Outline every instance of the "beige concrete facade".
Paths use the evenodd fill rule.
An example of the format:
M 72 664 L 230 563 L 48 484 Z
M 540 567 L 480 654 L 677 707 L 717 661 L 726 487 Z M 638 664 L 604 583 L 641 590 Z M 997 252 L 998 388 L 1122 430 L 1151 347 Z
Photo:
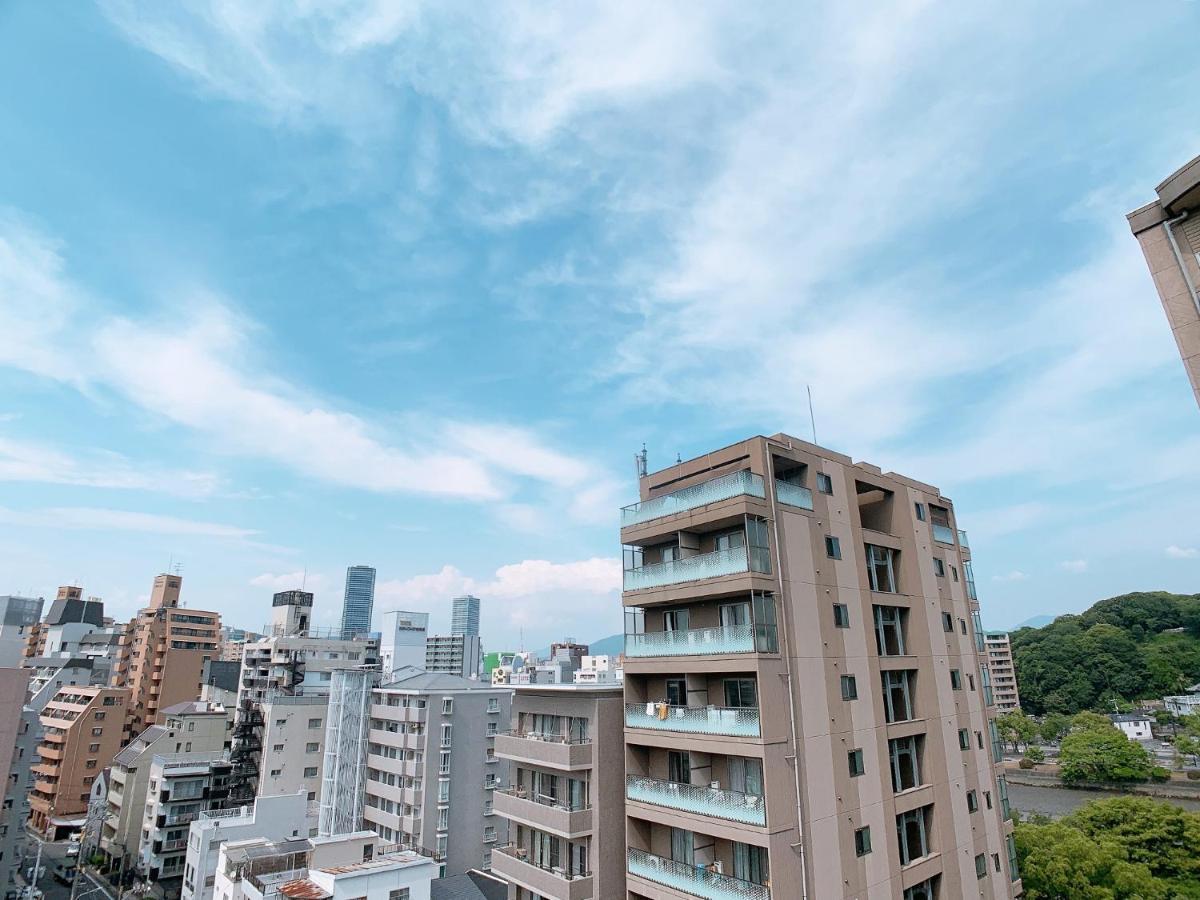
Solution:
M 47 704 L 39 717 L 43 736 L 38 748 L 39 763 L 32 767 L 35 779 L 30 796 L 31 828 L 42 834 L 55 837 L 79 828 L 73 822 L 84 817 L 88 809 L 92 784 L 124 744 L 126 716 L 129 694 L 128 689 L 94 686 L 72 686 L 62 688 Z
M 1200 157 L 1195 157 L 1156 187 L 1158 199 L 1128 215 L 1130 226 L 1141 247 L 1187 372 L 1196 400 L 1200 404 Z
M 509 844 L 493 855 L 493 870 L 510 882 L 508 900 L 625 897 L 623 722 L 623 692 L 620 685 L 518 685 L 514 691 L 510 732 L 496 738 L 496 754 L 509 761 L 509 785 L 495 792 L 494 811 L 509 820 Z
M 622 511 L 627 633 L 624 659 L 627 875 L 629 898 L 735 897 L 757 900 L 776 898 L 1008 898 L 1021 891 L 1011 857 L 1011 832 L 984 693 L 983 636 L 968 588 L 969 551 L 950 502 L 934 488 L 785 435 L 753 438 L 641 478 L 641 503 Z
M 1001 712 L 1019 709 L 1020 701 L 1009 635 L 1004 632 L 990 632 L 985 635 L 986 664 L 990 675 L 990 681 L 996 708 Z

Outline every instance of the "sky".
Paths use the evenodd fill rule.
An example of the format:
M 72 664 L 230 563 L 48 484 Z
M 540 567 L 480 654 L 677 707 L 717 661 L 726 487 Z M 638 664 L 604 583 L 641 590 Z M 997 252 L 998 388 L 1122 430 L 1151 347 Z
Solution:
M 522 4 L 193 0 L 176 3 L 108 0 L 95 4 L 0 3 L 0 379 L 0 592 L 47 596 L 74 582 L 123 619 L 146 601 L 154 575 L 178 565 L 188 606 L 221 611 L 225 623 L 255 629 L 267 621 L 272 591 L 307 585 L 321 625 L 337 621 L 346 565 L 378 567 L 376 609 L 431 610 L 434 631 L 448 628 L 450 597 L 470 590 L 482 598 L 485 647 L 542 646 L 565 635 L 586 641 L 621 631 L 618 508 L 637 499 L 633 456 L 645 442 L 652 470 L 756 433 L 812 436 L 806 390 L 811 387 L 819 443 L 941 487 L 970 536 L 985 625 L 1004 628 L 1036 614 L 1080 611 L 1102 597 L 1132 590 L 1200 591 L 1200 415 L 1125 213 L 1153 199 L 1153 186 L 1200 151 L 1198 3 L 624 3 Z

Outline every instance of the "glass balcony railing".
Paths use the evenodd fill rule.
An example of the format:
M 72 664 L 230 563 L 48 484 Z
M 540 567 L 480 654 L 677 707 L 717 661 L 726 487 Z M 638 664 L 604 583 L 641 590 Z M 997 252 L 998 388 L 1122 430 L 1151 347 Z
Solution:
M 705 900 L 770 900 L 771 893 L 769 887 L 714 872 L 703 866 L 691 865 L 660 857 L 630 846 L 627 850 L 627 869 L 630 874 Z
M 781 481 L 776 481 L 776 498 L 780 503 L 813 511 L 813 499 L 812 492 L 809 488 Z
M 628 775 L 625 798 L 675 810 L 719 818 L 744 824 L 766 826 L 764 797 L 728 790 L 716 789 L 705 786 L 679 783 L 632 775 Z
M 712 479 L 704 483 L 624 507 L 621 511 L 621 527 L 640 524 L 657 518 L 690 510 L 715 502 L 743 495 L 765 498 L 763 477 L 746 470 Z
M 625 724 L 629 727 L 686 733 L 752 737 L 760 736 L 759 708 L 692 707 L 674 706 L 661 703 L 625 704 Z
M 743 546 L 705 553 L 670 561 L 645 565 L 624 571 L 623 589 L 627 591 L 657 587 L 752 571 L 767 574 L 771 572 L 768 548 Z
M 968 598 L 973 601 L 978 601 L 976 586 L 973 578 L 969 578 L 966 582 Z
M 625 635 L 625 657 L 637 658 L 712 655 L 757 652 L 777 652 L 776 630 L 774 626 L 762 625 L 738 625 Z
M 954 544 L 954 530 L 948 526 L 935 523 L 932 526 L 933 535 L 935 540 L 941 542 L 949 544 Z
M 966 531 L 960 529 L 957 533 L 960 545 L 964 548 L 969 549 L 969 545 Z

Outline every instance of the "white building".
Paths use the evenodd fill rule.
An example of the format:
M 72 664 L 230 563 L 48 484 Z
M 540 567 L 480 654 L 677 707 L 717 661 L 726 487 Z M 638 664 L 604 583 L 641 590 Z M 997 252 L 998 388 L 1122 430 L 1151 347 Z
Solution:
M 1177 716 L 1182 716 L 1200 712 L 1200 682 L 1188 688 L 1189 694 L 1182 695 L 1167 696 L 1163 698 L 1165 707 L 1168 711 Z
M 204 753 L 190 753 L 154 756 L 151 766 L 141 836 L 140 863 L 143 871 L 150 881 L 160 881 L 183 876 L 187 851 L 190 825 L 200 814 L 223 803 L 229 792 L 231 765 L 224 751 Z
M 383 613 L 384 624 L 381 636 L 381 647 L 382 669 L 385 681 L 395 670 L 410 666 L 420 668 L 424 667 L 426 656 L 426 642 L 428 627 L 428 613 L 394 610 Z
M 621 684 L 623 679 L 623 673 L 616 658 L 606 655 L 591 656 L 586 654 L 582 659 L 581 667 L 574 674 L 574 684 Z
M 226 810 L 204 811 L 191 823 L 185 862 L 181 900 L 212 900 L 220 850 L 225 843 L 254 839 L 277 841 L 303 838 L 306 833 L 308 802 L 302 792 L 290 795 L 258 797 L 252 805 Z
M 456 675 L 461 677 L 477 679 L 482 671 L 483 665 L 481 640 L 478 635 L 453 634 L 427 636 L 424 669 L 429 672 Z
M 1132 740 L 1149 740 L 1153 737 L 1151 728 L 1152 722 L 1151 718 L 1143 713 L 1131 713 L 1127 714 L 1118 714 L 1108 716 L 1113 724 L 1128 738 Z
M 270 796 L 302 792 L 308 801 L 314 804 L 309 828 L 316 826 L 316 802 L 319 797 L 324 750 L 328 695 L 306 695 L 296 696 L 276 695 L 262 703 L 262 765 L 256 796 Z

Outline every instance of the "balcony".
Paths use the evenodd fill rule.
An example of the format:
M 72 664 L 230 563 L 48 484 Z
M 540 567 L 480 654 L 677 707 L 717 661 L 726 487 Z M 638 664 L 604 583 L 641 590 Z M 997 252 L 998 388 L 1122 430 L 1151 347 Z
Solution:
M 955 543 L 954 536 L 954 530 L 947 525 L 932 523 L 932 530 L 934 539 L 939 542 L 953 545 Z
M 531 861 L 527 850 L 510 845 L 497 848 L 492 857 L 493 872 L 539 895 L 567 900 L 586 900 L 595 896 L 593 890 L 593 878 L 592 873 L 572 874 L 559 867 L 552 868 L 536 864 Z
M 592 831 L 592 815 L 590 807 L 571 809 L 569 805 L 561 800 L 533 793 L 524 788 L 503 788 L 494 793 L 493 810 L 507 818 L 519 821 L 529 826 L 570 838 L 574 838 Z
M 767 574 L 771 572 L 768 548 L 740 546 L 670 561 L 646 565 L 624 571 L 623 590 L 630 591 L 660 587 L 724 576 L 752 572 Z
M 969 544 L 966 531 L 960 529 L 957 532 L 960 545 L 965 549 L 969 549 Z
M 621 526 L 625 527 L 644 523 L 658 518 L 691 510 L 712 503 L 740 496 L 765 498 L 764 482 L 762 476 L 743 470 L 713 479 L 707 482 L 624 507 L 621 511 Z
M 775 626 L 759 625 L 740 625 L 625 635 L 625 657 L 630 658 L 650 658 L 731 654 L 761 652 L 770 653 L 777 652 L 776 631 Z
M 764 798 L 735 791 L 711 788 L 706 786 L 678 783 L 628 774 L 626 781 L 626 800 L 641 802 L 678 811 L 713 817 L 748 825 L 765 826 L 766 822 Z
M 765 886 L 709 871 L 703 867 L 672 861 L 632 847 L 627 849 L 627 870 L 629 874 L 673 889 L 688 895 L 709 900 L 770 900 L 770 888 Z
M 560 735 L 539 734 L 530 732 L 510 732 L 497 734 L 495 738 L 495 750 L 498 757 L 557 769 L 572 770 L 588 768 L 592 765 L 592 744 L 590 740 L 572 740 Z
M 776 481 L 776 497 L 779 503 L 808 510 L 813 510 L 813 497 L 811 489 L 784 481 Z
M 760 734 L 759 710 L 755 708 L 726 708 L 713 706 L 699 707 L 669 706 L 665 704 L 625 704 L 625 723 L 626 727 L 671 732 L 758 738 Z

